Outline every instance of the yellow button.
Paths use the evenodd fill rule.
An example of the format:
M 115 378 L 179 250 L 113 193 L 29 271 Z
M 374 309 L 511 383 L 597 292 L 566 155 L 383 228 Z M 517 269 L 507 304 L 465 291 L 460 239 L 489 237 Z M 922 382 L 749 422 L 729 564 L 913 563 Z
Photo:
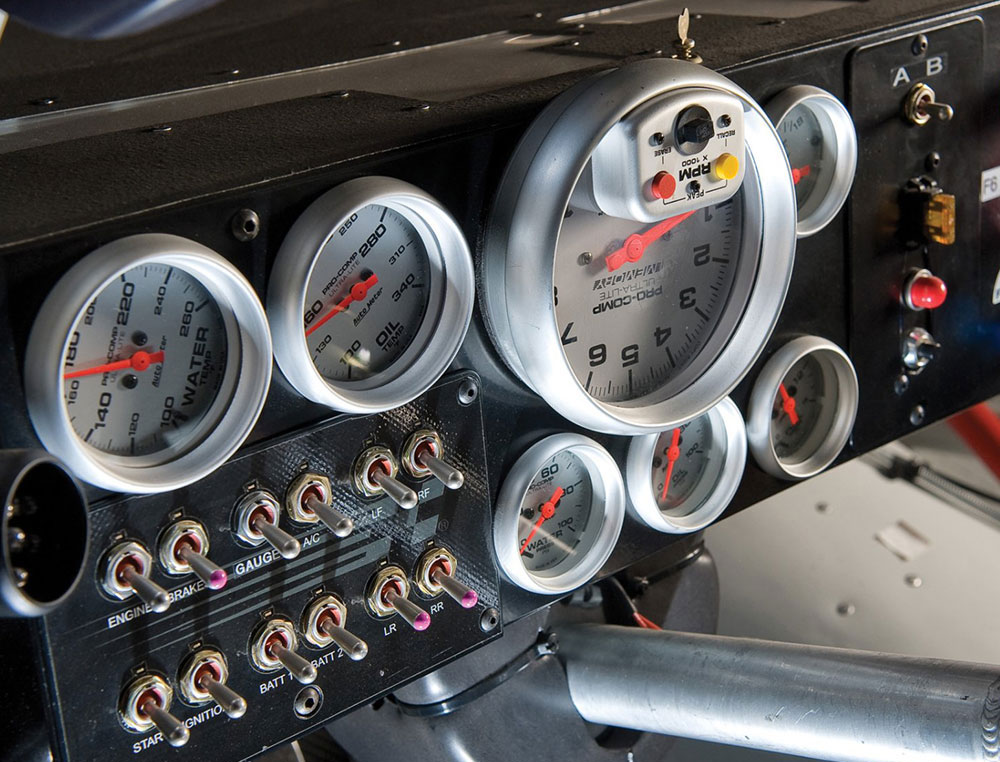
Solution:
M 719 180 L 730 180 L 735 178 L 739 173 L 740 166 L 739 159 L 734 155 L 727 153 L 723 153 L 714 161 L 714 173 Z

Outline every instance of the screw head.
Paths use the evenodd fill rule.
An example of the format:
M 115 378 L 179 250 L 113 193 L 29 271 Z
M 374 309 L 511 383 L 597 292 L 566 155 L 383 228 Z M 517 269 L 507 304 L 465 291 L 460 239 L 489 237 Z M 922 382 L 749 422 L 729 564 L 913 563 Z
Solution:
M 910 381 L 909 376 L 905 374 L 901 374 L 894 380 L 894 390 L 897 395 L 901 395 L 905 393 L 909 387 Z
M 914 55 L 922 55 L 928 50 L 929 44 L 928 38 L 923 34 L 918 34 L 911 43 L 911 49 Z
M 841 616 L 853 616 L 856 612 L 856 608 L 854 604 L 846 602 L 838 604 L 836 609 L 837 613 Z
M 459 387 L 458 396 L 459 404 L 463 406 L 469 406 L 478 398 L 479 390 L 478 384 L 472 378 L 466 378 Z
M 914 588 L 918 588 L 922 586 L 922 579 L 918 575 L 914 574 L 909 574 L 905 576 L 904 580 L 907 586 Z
M 917 404 L 911 411 L 909 417 L 910 423 L 915 426 L 921 425 L 924 421 L 926 417 L 926 410 L 923 405 Z
M 500 621 L 500 615 L 498 610 L 492 607 L 489 607 L 482 612 L 479 623 L 480 629 L 484 632 L 490 632 L 498 626 Z
M 248 242 L 256 238 L 260 231 L 261 223 L 258 215 L 252 209 L 241 209 L 236 213 L 232 219 L 231 226 L 232 233 L 235 238 L 242 242 Z
M 937 151 L 933 151 L 927 155 L 925 159 L 925 166 L 928 171 L 938 168 L 941 162 L 941 156 Z

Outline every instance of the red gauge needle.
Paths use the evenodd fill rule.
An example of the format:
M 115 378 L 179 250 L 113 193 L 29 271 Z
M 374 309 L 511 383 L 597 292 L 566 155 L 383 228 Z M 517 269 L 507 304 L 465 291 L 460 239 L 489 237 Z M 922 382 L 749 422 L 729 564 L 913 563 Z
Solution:
M 341 300 L 325 315 L 306 330 L 305 335 L 309 336 L 320 327 L 336 315 L 347 310 L 349 305 L 356 301 L 361 301 L 365 299 L 370 289 L 378 283 L 378 278 L 374 273 L 370 277 L 355 284 L 351 287 L 347 295 Z
M 552 518 L 556 509 L 556 505 L 563 495 L 565 491 L 561 487 L 556 489 L 550 499 L 542 505 L 540 510 L 541 516 L 535 524 L 528 536 L 523 542 L 520 550 L 520 554 L 524 554 L 527 546 L 545 520 Z
M 679 427 L 673 430 L 671 442 L 666 454 L 668 463 L 665 477 L 665 481 L 660 500 L 662 502 L 666 499 L 674 466 L 680 455 L 679 443 L 681 431 Z
M 69 379 L 129 369 L 141 372 L 147 370 L 151 365 L 164 363 L 164 350 L 153 353 L 149 353 L 143 350 L 138 350 L 129 358 L 105 364 L 87 369 L 79 370 L 64 374 L 64 379 Z
M 696 212 L 691 211 L 664 220 L 643 233 L 630 235 L 625 241 L 623 246 L 606 257 L 606 264 L 609 271 L 614 271 L 628 262 L 637 262 L 643 255 L 647 247 L 656 240 L 670 231 Z
M 782 407 L 784 411 L 788 416 L 790 421 L 793 426 L 799 422 L 799 417 L 796 411 L 796 404 L 794 398 L 789 395 L 783 383 L 779 385 L 779 390 L 782 401 Z
M 801 179 L 810 175 L 811 171 L 811 165 L 806 165 L 800 168 L 792 168 L 791 172 L 792 172 L 793 183 L 797 186 Z

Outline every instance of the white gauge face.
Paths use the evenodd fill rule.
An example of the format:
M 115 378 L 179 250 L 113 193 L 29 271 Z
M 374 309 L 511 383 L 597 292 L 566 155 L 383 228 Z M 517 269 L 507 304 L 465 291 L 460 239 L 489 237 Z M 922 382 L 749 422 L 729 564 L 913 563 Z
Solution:
M 504 176 L 484 242 L 482 304 L 491 337 L 510 368 L 561 415 L 586 428 L 617 434 L 650 434 L 695 419 L 725 397 L 754 363 L 776 321 L 790 277 L 795 244 L 795 196 L 790 174 L 771 170 L 787 163 L 778 136 L 760 108 L 742 91 L 720 75 L 680 61 L 649 60 L 620 68 L 564 93 L 528 131 Z M 697 111 L 711 114 L 701 126 L 707 138 L 694 153 L 682 152 L 678 129 L 654 130 L 657 118 Z M 739 125 L 728 115 L 739 109 Z
M 29 411 L 38 436 L 49 451 L 63 459 L 84 480 L 107 489 L 143 493 L 175 489 L 202 478 L 231 456 L 248 436 L 264 404 L 270 380 L 271 344 L 265 315 L 254 290 L 238 270 L 214 252 L 190 240 L 163 234 L 144 234 L 121 239 L 96 250 L 74 266 L 53 288 L 37 316 L 29 341 L 25 365 L 25 385 Z
M 324 378 L 340 382 L 363 380 L 386 370 L 410 347 L 427 313 L 431 275 L 427 250 L 419 233 L 405 217 L 383 205 L 369 204 L 359 209 L 342 222 L 318 255 L 306 288 L 303 328 L 314 364 Z
M 840 101 L 828 92 L 812 86 L 798 85 L 779 93 L 767 106 L 767 112 L 773 119 L 789 162 L 795 187 L 798 237 L 810 235 L 825 227 L 837 213 L 846 199 L 853 181 L 857 158 L 857 138 L 852 118 Z
M 224 390 L 225 373 L 229 360 L 227 328 L 215 299 L 200 282 L 180 268 L 154 262 L 127 270 L 96 295 L 72 329 L 62 368 L 66 413 L 73 428 L 83 442 L 101 452 L 121 456 L 173 455 L 191 447 L 207 434 L 206 429 L 222 411 L 213 403 Z
M 271 275 L 267 301 L 278 365 L 291 384 L 308 399 L 345 412 L 372 413 L 402 405 L 423 393 L 440 377 L 455 357 L 469 325 L 474 299 L 474 277 L 471 256 L 460 229 L 445 209 L 426 193 L 404 182 L 384 177 L 363 177 L 337 186 L 313 202 L 295 223 L 282 244 Z
M 727 398 L 707 413 L 689 422 L 659 433 L 634 438 L 629 450 L 627 465 L 627 483 L 632 507 L 639 518 L 653 528 L 661 531 L 678 533 L 696 531 L 705 527 L 721 513 L 730 502 L 741 480 L 745 460 L 746 444 L 744 425 L 738 408 Z
M 817 206 L 829 189 L 837 159 L 835 142 L 831 143 L 829 138 L 831 131 L 830 127 L 824 127 L 825 115 L 816 113 L 806 103 L 799 103 L 782 119 L 777 128 L 790 163 L 796 194 L 798 214 L 804 218 Z
M 553 576 L 577 564 L 593 546 L 602 521 L 602 506 L 595 506 L 593 485 L 586 464 L 569 449 L 555 454 L 534 476 L 522 501 L 518 533 L 519 553 L 526 571 L 539 576 Z
M 602 402 L 621 403 L 645 398 L 670 389 L 678 378 L 700 374 L 726 344 L 716 330 L 731 328 L 741 313 L 754 280 L 756 247 L 743 247 L 743 194 L 733 199 L 649 226 L 580 209 L 568 208 L 555 257 L 554 304 L 563 350 L 578 381 L 590 396 Z M 615 255 L 638 236 L 649 240 L 639 260 L 615 267 Z
M 849 439 L 858 406 L 858 385 L 854 368 L 846 354 L 834 344 L 820 337 L 802 336 L 781 347 L 764 365 L 751 393 L 747 430 L 750 446 L 758 463 L 765 471 L 782 478 L 797 479 L 814 475 L 832 463 Z
M 771 439 L 776 456 L 783 462 L 801 462 L 813 454 L 828 434 L 839 402 L 836 381 L 832 378 L 814 355 L 807 355 L 794 363 L 780 383 L 778 393 L 774 399 L 771 415 Z
M 513 465 L 501 487 L 494 524 L 494 540 L 497 557 L 507 577 L 523 588 L 534 592 L 555 594 L 569 591 L 591 579 L 610 556 L 621 529 L 625 510 L 624 487 L 621 474 L 613 458 L 596 441 L 574 434 L 557 434 L 543 440 L 527 450 Z

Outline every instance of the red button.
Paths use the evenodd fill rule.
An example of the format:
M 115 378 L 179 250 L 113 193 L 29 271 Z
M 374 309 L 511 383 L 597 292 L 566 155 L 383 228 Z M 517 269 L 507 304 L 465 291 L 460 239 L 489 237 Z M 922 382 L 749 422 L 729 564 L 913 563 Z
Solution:
M 906 301 L 908 306 L 913 309 L 935 309 L 939 307 L 945 302 L 947 294 L 947 287 L 942 279 L 931 274 L 927 271 L 923 271 L 912 278 L 906 288 Z
M 676 189 L 676 181 L 670 173 L 665 171 L 661 171 L 656 174 L 652 180 L 651 191 L 652 195 L 658 199 L 668 199 L 672 197 Z

